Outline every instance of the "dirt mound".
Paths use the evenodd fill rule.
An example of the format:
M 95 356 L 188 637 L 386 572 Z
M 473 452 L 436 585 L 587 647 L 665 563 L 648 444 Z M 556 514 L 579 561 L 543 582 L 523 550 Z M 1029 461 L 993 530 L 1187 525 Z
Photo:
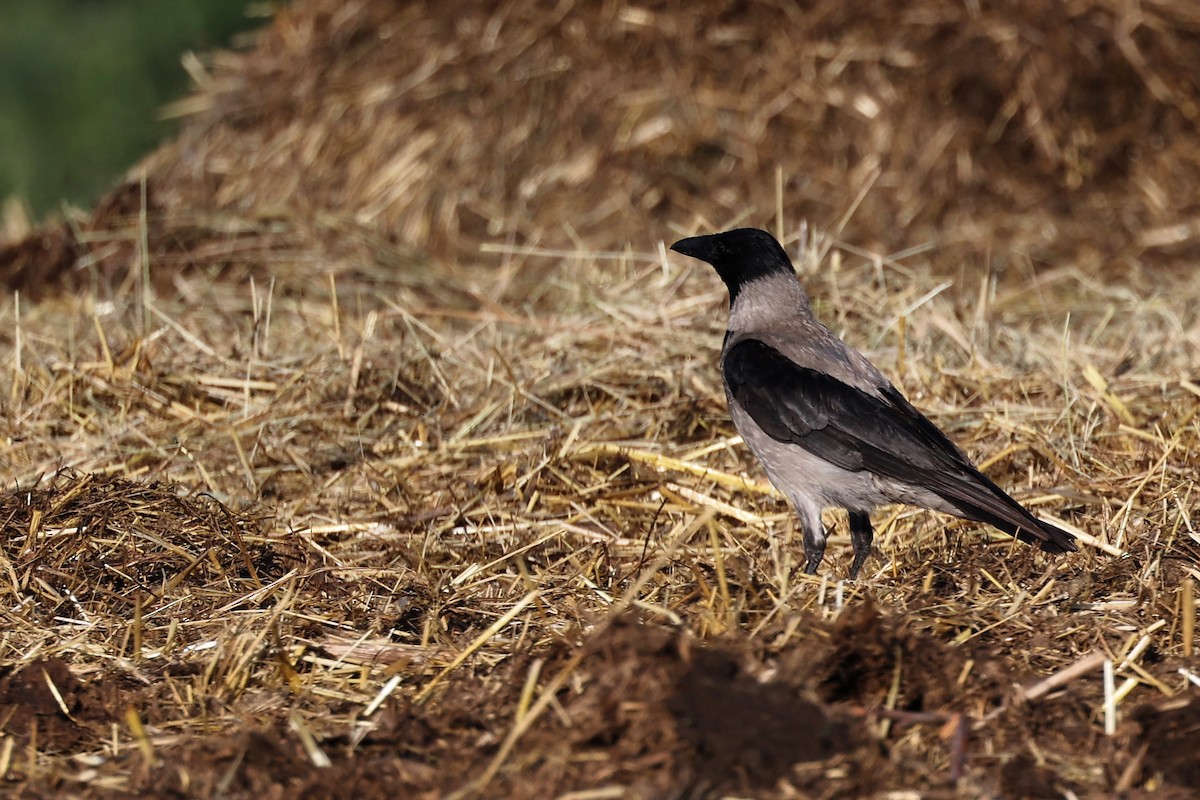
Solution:
M 0 674 L 0 703 L 5 710 L 0 717 L 0 730 L 27 745 L 32 744 L 49 753 L 71 753 L 85 741 L 86 735 L 79 722 L 80 718 L 104 719 L 103 711 L 84 699 L 86 688 L 71 672 L 69 665 L 59 658 L 32 661 L 18 670 L 3 670 L 8 674 Z
M 1133 716 L 1141 729 L 1139 738 L 1144 749 L 1143 754 L 1146 769 L 1169 784 L 1193 790 L 1200 785 L 1200 764 L 1197 760 L 1195 749 L 1189 744 L 1200 729 L 1200 697 L 1193 696 L 1139 709 Z
M 819 783 L 832 763 L 840 769 L 836 782 L 843 796 L 870 791 L 895 775 L 881 753 L 863 745 L 867 734 L 861 716 L 800 697 L 807 682 L 801 674 L 758 679 L 746 671 L 765 669 L 740 637 L 706 647 L 677 632 L 623 617 L 585 640 L 582 664 L 574 644 L 562 640 L 536 660 L 519 653 L 484 679 L 464 677 L 452 681 L 435 703 L 419 704 L 405 698 L 390 699 L 355 739 L 323 736 L 321 748 L 328 753 L 351 747 L 354 756 L 326 766 L 316 763 L 295 736 L 296 722 L 280 722 L 227 736 L 197 739 L 143 773 L 133 788 L 136 795 L 259 797 L 281 793 L 304 797 L 439 797 L 456 790 L 487 797 L 534 798 L 556 796 L 580 786 L 625 785 L 631 797 L 708 797 L 730 792 L 771 792 L 778 782 Z M 574 664 L 573 688 L 562 686 L 556 693 L 560 713 L 540 715 L 523 736 L 522 748 L 539 755 L 526 761 L 519 776 L 495 775 L 492 767 L 510 720 L 494 716 L 497 704 L 519 704 L 524 677 L 537 663 L 547 676 Z M 19 674 L 37 674 L 37 664 Z

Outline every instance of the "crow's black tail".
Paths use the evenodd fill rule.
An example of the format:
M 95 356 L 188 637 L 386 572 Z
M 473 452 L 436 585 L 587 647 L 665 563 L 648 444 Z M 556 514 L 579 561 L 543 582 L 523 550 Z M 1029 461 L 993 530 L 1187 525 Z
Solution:
M 966 518 L 990 525 L 1013 536 L 1022 541 L 1037 546 L 1047 553 L 1060 554 L 1078 551 L 1074 536 L 1063 529 L 1034 517 L 1030 512 L 981 473 L 975 471 L 973 475 L 977 482 L 966 481 L 954 487 L 957 491 L 941 494 L 946 499 L 962 509 L 962 515 Z
M 1041 535 L 1037 535 L 1024 527 L 1018 527 L 1007 522 L 983 520 L 1023 541 L 1037 546 L 1043 551 L 1054 554 L 1059 554 L 1078 551 L 1074 536 L 1066 531 L 1042 520 L 1033 518 Z
M 977 522 L 988 524 L 1019 540 L 1035 545 L 1047 553 L 1058 555 L 1078 551 L 1079 547 L 1075 547 L 1075 537 L 1063 529 L 1035 517 L 1019 503 L 997 488 L 997 492 L 1004 501 L 1000 503 L 990 503 L 993 509 L 984 509 L 980 506 L 964 502 L 964 498 L 954 498 L 956 504 L 962 506 L 962 516 Z

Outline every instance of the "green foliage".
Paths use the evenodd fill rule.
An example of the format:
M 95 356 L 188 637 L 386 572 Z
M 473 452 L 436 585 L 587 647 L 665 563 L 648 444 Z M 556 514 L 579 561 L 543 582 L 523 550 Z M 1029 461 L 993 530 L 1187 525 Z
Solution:
M 179 62 L 187 50 L 201 51 L 227 46 L 231 35 L 256 23 L 245 16 L 246 0 L 5 0 L 0 28 L 0 200 L 15 193 L 24 198 L 38 217 L 65 201 L 90 204 L 128 167 L 173 131 L 173 125 L 157 120 L 158 108 L 187 91 L 187 77 Z

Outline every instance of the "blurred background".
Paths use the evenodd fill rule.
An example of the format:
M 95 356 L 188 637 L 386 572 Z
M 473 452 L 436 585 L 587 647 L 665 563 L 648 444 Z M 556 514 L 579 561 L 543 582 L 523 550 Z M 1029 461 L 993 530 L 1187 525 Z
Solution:
M 181 54 L 229 46 L 238 33 L 262 24 L 270 9 L 266 3 L 248 7 L 246 0 L 173 0 L 167 3 L 150 0 L 4 0 L 0 37 L 0 200 L 18 196 L 35 218 L 41 218 L 64 202 L 89 206 L 114 184 L 122 172 L 176 130 L 176 124 L 160 119 L 161 107 L 186 93 L 189 79 L 181 63 Z

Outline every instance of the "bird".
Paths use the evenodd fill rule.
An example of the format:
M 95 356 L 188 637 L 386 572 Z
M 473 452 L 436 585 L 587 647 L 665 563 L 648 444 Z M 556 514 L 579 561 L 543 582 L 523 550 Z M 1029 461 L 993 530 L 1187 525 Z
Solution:
M 711 264 L 729 291 L 729 319 L 719 360 L 730 416 L 743 441 L 762 464 L 772 484 L 788 498 L 795 509 L 802 529 L 806 573 L 815 575 L 825 555 L 826 535 L 821 516 L 824 508 L 839 507 L 847 510 L 854 555 L 849 577 L 855 581 L 871 552 L 874 532 L 869 515 L 880 505 L 909 504 L 990 525 L 1054 555 L 1077 550 L 1073 535 L 1034 516 L 974 466 L 968 456 L 910 402 L 865 356 L 842 341 L 815 317 L 807 295 L 783 246 L 769 233 L 752 227 L 680 239 L 670 247 L 673 251 Z

